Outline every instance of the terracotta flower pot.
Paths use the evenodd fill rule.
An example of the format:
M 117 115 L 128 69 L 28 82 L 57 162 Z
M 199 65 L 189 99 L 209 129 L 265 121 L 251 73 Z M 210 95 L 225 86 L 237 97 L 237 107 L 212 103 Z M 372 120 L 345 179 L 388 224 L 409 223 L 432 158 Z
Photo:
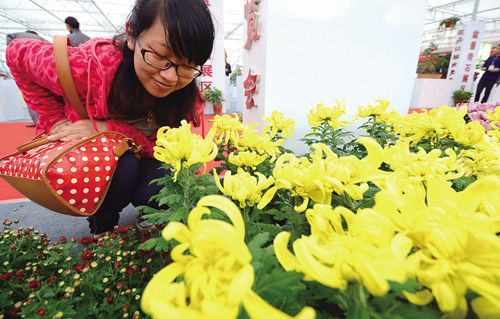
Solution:
M 222 115 L 222 105 L 213 105 L 214 115 Z
M 454 27 L 456 25 L 456 21 L 454 20 L 450 20 L 452 21 L 448 21 L 445 23 L 445 27 L 448 28 Z

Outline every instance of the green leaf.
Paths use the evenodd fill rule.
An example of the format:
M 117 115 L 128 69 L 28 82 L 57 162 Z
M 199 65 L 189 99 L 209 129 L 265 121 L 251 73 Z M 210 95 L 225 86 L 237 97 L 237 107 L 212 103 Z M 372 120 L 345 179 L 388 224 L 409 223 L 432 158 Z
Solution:
M 160 206 L 165 205 L 165 204 L 169 206 L 182 200 L 182 196 L 179 194 L 170 194 L 168 195 L 163 197 L 159 200 L 159 204 Z
M 272 215 L 273 215 L 276 220 L 280 220 L 279 221 L 288 219 L 288 217 L 289 215 L 284 211 L 276 209 L 270 209 L 265 211 L 265 213 Z
M 270 237 L 268 233 L 259 233 L 247 244 L 248 248 L 254 259 L 258 260 L 259 259 L 264 255 L 264 252 L 262 248 L 264 244 L 268 241 Z
M 411 293 L 415 293 L 420 290 L 420 287 L 418 283 L 415 279 L 409 279 L 403 283 L 401 283 L 394 281 L 389 280 L 388 282 L 390 286 L 391 291 L 398 293 L 401 293 L 402 290 L 404 290 Z

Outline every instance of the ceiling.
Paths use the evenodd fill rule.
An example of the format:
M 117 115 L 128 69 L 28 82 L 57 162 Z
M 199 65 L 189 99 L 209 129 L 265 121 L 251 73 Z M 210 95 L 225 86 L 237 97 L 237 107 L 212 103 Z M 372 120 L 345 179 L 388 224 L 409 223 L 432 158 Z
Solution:
M 64 35 L 68 34 L 63 20 L 68 16 L 74 16 L 79 20 L 81 31 L 91 37 L 110 37 L 122 31 L 127 17 L 133 6 L 135 0 L 0 0 L 0 70 L 6 70 L 5 61 L 6 35 L 10 33 L 26 31 L 28 29 L 36 31 L 40 36 L 48 40 L 52 39 L 54 35 Z M 230 0 L 224 2 L 224 23 L 225 45 L 228 56 L 228 60 L 232 63 L 241 63 L 243 31 L 243 0 Z
M 127 16 L 133 6 L 134 0 L 0 0 L 0 70 L 5 70 L 5 41 L 7 33 L 20 32 L 30 29 L 36 31 L 44 38 L 49 40 L 56 34 L 67 34 L 63 20 L 68 16 L 75 16 L 80 22 L 82 32 L 92 37 L 110 37 L 122 30 Z M 422 49 L 426 48 L 433 40 L 438 46 L 440 51 L 451 50 L 454 34 L 450 32 L 437 38 L 436 29 L 442 19 L 454 16 L 460 17 L 463 21 L 470 20 L 475 0 L 428 0 L 428 7 L 422 42 Z M 225 46 L 229 62 L 233 64 L 242 64 L 243 31 L 244 27 L 243 8 L 245 0 L 226 0 L 224 4 L 224 24 Z M 479 0 L 477 19 L 486 23 L 485 41 L 500 43 L 500 0 Z
M 432 41 L 438 46 L 438 51 L 451 51 L 453 46 L 454 38 L 456 34 L 456 30 L 443 33 L 438 32 L 437 29 L 441 20 L 452 17 L 458 17 L 463 21 L 471 20 L 474 7 L 476 0 L 428 0 L 428 6 L 422 42 L 421 50 L 427 48 Z M 479 0 L 477 10 L 476 20 L 485 22 L 485 32 L 483 38 L 483 42 L 492 42 L 494 45 L 500 43 L 500 0 Z

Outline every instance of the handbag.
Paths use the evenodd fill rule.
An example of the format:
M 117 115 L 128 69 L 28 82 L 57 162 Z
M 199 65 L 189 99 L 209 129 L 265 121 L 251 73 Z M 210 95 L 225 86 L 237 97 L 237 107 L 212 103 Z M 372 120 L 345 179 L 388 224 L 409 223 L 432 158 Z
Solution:
M 46 133 L 39 134 L 25 144 L 18 147 L 16 152 L 0 158 L 0 176 L 21 193 L 34 202 L 51 210 L 64 214 L 76 216 L 91 216 L 97 211 L 104 200 L 112 179 L 119 158 L 127 151 L 132 151 L 137 157 L 142 147 L 136 145 L 132 139 L 118 132 L 102 131 L 91 136 L 67 141 L 52 141 L 48 139 Z M 79 98 L 70 72 L 67 50 L 68 39 L 64 36 L 55 36 L 54 41 L 54 53 L 56 61 L 56 66 L 63 91 L 72 105 L 82 118 L 89 118 L 85 108 Z

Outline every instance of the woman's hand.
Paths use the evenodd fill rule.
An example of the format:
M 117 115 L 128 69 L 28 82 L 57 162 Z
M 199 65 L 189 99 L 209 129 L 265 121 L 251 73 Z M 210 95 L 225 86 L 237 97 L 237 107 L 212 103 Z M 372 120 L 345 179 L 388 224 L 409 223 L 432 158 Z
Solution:
M 51 135 L 47 137 L 49 139 L 53 141 L 61 140 L 62 141 L 66 141 L 78 138 L 90 136 L 91 135 L 97 133 L 92 124 L 91 120 L 86 119 L 73 123 L 64 123 L 56 127 L 51 130 Z M 97 127 L 99 131 L 105 131 L 107 127 L 106 121 L 101 121 L 96 120 L 95 122 Z

